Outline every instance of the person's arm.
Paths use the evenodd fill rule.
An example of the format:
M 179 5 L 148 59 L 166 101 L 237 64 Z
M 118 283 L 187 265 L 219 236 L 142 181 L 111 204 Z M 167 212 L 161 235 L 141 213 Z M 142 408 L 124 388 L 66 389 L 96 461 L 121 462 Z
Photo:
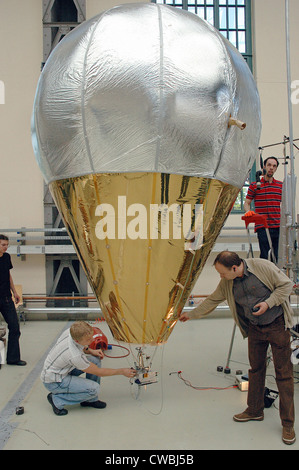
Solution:
M 251 200 L 247 198 L 246 198 L 244 202 L 244 205 L 243 205 L 245 213 L 249 211 L 250 211 L 250 207 L 252 200 Z
M 226 300 L 223 289 L 223 280 L 221 280 L 217 287 L 215 291 L 206 298 L 200 305 L 196 307 L 190 312 L 185 312 L 179 316 L 179 320 L 184 322 L 190 319 L 198 319 L 203 317 L 207 315 L 213 311 L 218 305 Z
M 244 203 L 243 207 L 245 212 L 245 213 L 250 211 L 251 202 L 255 199 L 256 195 L 256 183 L 251 183 L 248 188 L 248 189 Z
M 20 297 L 17 292 L 15 288 L 15 287 L 11 274 L 9 274 L 10 278 L 10 288 L 14 296 L 15 302 L 18 303 L 20 302 Z
M 267 300 L 266 298 L 265 301 L 268 304 L 269 308 L 280 305 L 284 302 L 288 300 L 293 288 L 293 283 L 288 276 L 285 275 L 278 267 L 273 264 L 270 266 L 273 272 L 273 279 L 274 289 Z
M 271 263 L 269 266 L 273 274 L 272 274 L 274 289 L 268 298 L 263 302 L 257 304 L 254 306 L 260 309 L 256 312 L 251 312 L 257 316 L 261 315 L 267 311 L 268 309 L 282 304 L 283 302 L 288 300 L 293 288 L 293 283 L 278 267 Z
M 134 369 L 126 368 L 113 369 L 107 368 L 101 368 L 92 363 L 90 363 L 89 367 L 83 370 L 83 372 L 101 377 L 105 377 L 119 375 L 123 375 L 126 377 L 130 378 L 135 376 L 136 375 L 136 371 Z

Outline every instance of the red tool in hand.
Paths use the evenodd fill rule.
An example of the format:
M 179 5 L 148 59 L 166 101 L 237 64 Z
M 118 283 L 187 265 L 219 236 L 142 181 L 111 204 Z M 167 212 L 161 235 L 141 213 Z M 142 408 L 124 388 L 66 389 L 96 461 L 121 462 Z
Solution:
M 268 229 L 267 219 L 265 215 L 255 213 L 254 211 L 248 211 L 242 218 L 245 222 L 246 228 L 251 223 L 259 223 L 263 224 L 264 227 Z

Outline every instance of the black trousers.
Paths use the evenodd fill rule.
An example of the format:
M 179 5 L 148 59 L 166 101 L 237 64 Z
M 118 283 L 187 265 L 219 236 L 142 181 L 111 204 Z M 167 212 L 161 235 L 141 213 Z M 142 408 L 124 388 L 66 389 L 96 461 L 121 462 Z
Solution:
M 19 323 L 14 303 L 11 297 L 0 297 L 0 311 L 4 319 L 7 324 L 9 333 L 8 335 L 7 352 L 7 358 L 6 356 L 7 363 L 12 363 L 20 361 L 20 355 L 19 338 L 21 334 L 19 326 Z
M 260 258 L 267 259 L 268 259 L 268 255 L 270 248 L 267 235 L 266 230 L 265 228 L 261 228 L 257 230 L 257 234 L 259 243 L 260 251 Z M 279 227 L 277 228 L 271 228 L 270 227 L 269 232 L 276 261 L 278 260 L 279 237 Z

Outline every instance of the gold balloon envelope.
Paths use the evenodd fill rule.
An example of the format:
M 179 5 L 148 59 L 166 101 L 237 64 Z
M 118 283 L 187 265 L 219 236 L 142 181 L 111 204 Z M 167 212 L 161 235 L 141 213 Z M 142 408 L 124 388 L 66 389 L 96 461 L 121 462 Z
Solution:
M 239 191 L 237 187 L 209 178 L 160 173 L 99 173 L 50 182 L 50 189 L 91 286 L 100 304 L 102 312 L 114 338 L 119 342 L 154 345 L 166 342 L 201 272 Z M 168 210 L 174 207 L 177 213 Z M 193 243 L 197 236 L 197 244 Z
M 32 142 L 37 161 L 52 193 L 81 262 L 114 338 L 129 343 L 154 345 L 166 342 L 201 272 L 238 193 L 255 160 L 261 128 L 258 92 L 252 75 L 242 55 L 214 28 L 196 15 L 171 6 L 151 3 L 133 3 L 114 7 L 84 22 L 67 34 L 54 49 L 47 60 L 38 84 L 32 116 Z M 240 120 L 247 124 L 243 132 L 235 125 Z

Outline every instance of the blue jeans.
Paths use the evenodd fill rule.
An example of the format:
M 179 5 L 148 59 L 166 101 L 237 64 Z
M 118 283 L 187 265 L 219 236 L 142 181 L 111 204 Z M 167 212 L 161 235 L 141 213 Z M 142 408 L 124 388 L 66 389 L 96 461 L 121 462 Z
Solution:
M 86 401 L 92 402 L 97 401 L 100 388 L 100 377 L 96 376 L 97 375 L 86 374 L 86 378 L 78 377 L 85 372 L 74 368 L 61 382 L 44 383 L 44 386 L 53 394 L 52 399 L 55 406 L 59 409 L 64 408 L 64 405 L 74 405 Z M 88 360 L 101 368 L 101 362 L 100 358 L 92 356 L 88 356 Z

